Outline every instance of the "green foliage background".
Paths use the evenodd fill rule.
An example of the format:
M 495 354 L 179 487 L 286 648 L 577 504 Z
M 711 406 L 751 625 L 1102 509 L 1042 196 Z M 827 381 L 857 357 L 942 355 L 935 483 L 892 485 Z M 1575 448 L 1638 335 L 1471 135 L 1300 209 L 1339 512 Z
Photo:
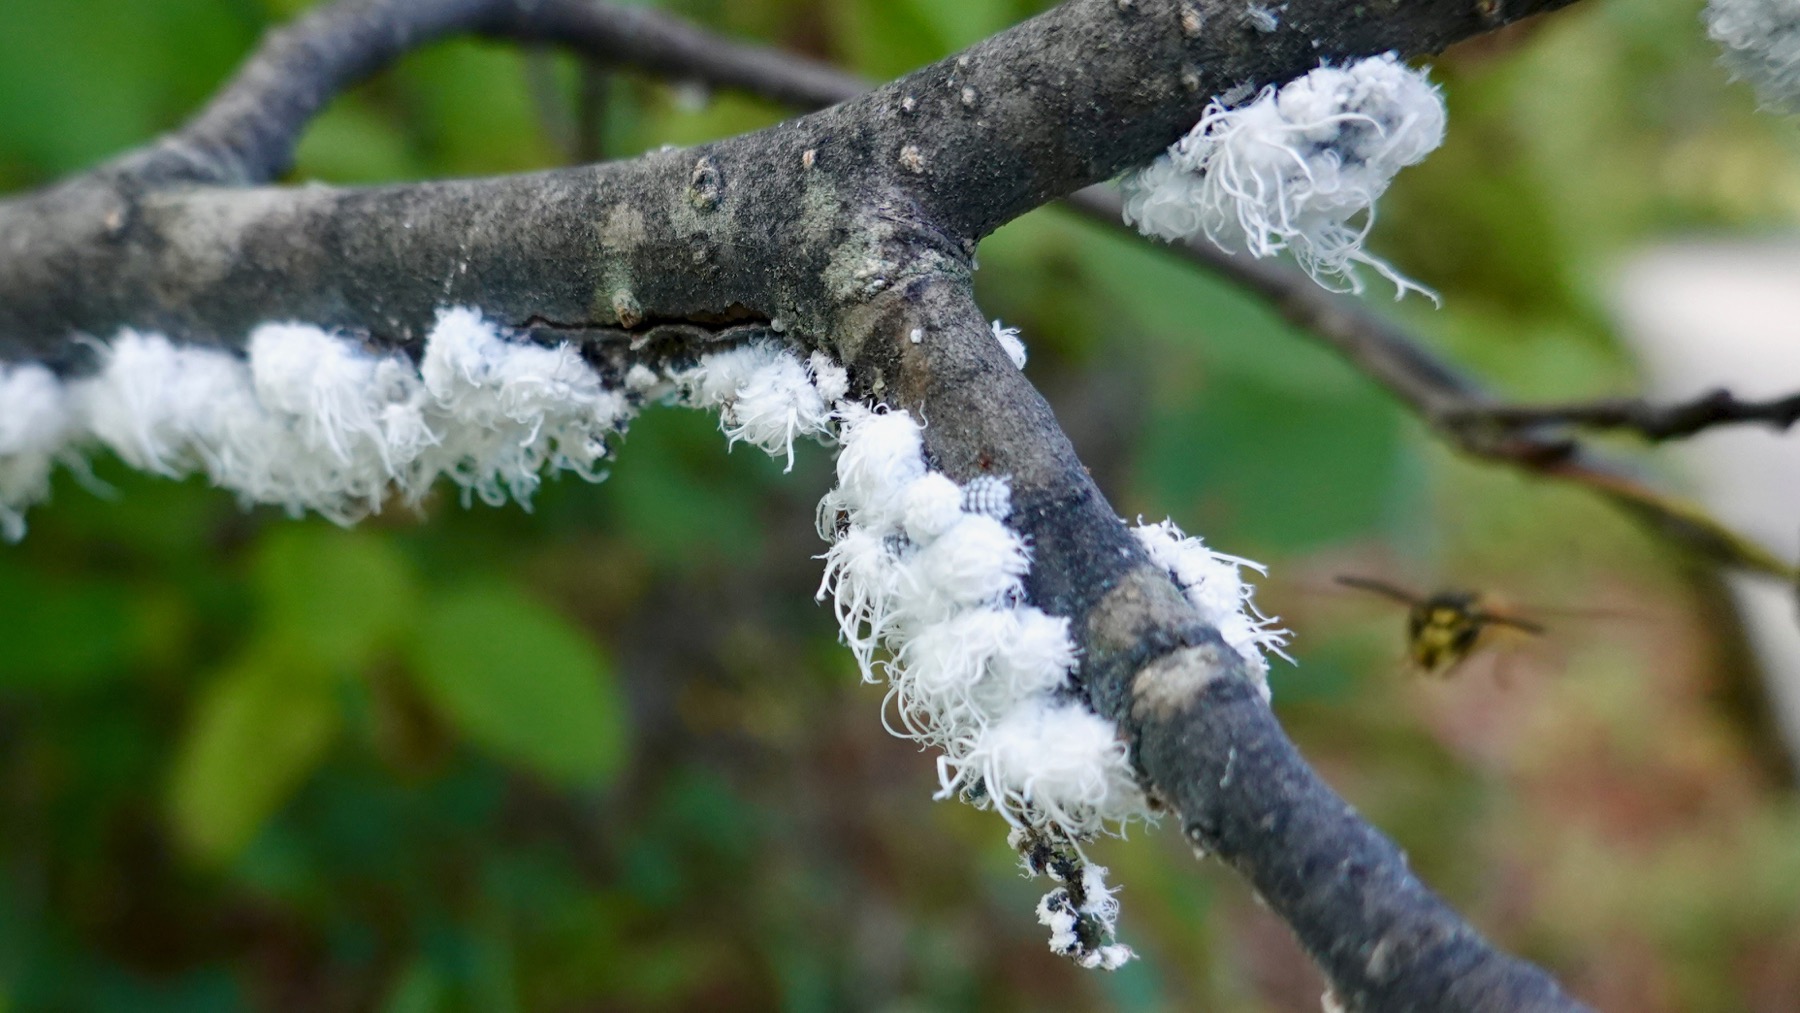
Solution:
M 1124 935 L 1145 957 L 1115 976 L 1079 972 L 1048 955 L 996 817 L 930 801 L 931 760 L 879 733 L 880 690 L 859 685 L 814 591 L 812 504 L 830 481 L 827 454 L 810 449 L 792 474 L 746 452 L 728 456 L 710 418 L 668 410 L 635 425 L 606 484 L 555 483 L 528 512 L 430 503 L 427 521 L 395 512 L 352 531 L 238 508 L 217 490 L 136 477 L 104 459 L 87 481 L 65 474 L 22 545 L 0 547 L 0 1010 L 1090 1009 L 1316 1010 L 1320 984 L 1281 927 L 1233 878 L 1156 828 L 1096 849 L 1124 886 Z M 1024 328 L 1038 381 L 1123 513 L 1162 516 L 1276 568 L 1261 597 L 1297 629 L 1299 666 L 1274 673 L 1277 706 L 1305 751 L 1480 926 L 1611 1010 L 1800 1009 L 1800 815 L 1755 708 L 1753 677 L 1711 582 L 1584 496 L 1455 462 L 1364 380 L 1242 296 L 1139 242 L 1048 209 L 1010 226 L 982 246 L 979 282 L 988 311 Z M 1692 1 L 1592 0 L 1567 13 L 1452 52 L 1436 66 L 1452 109 L 1450 143 L 1385 201 L 1378 245 L 1445 297 L 1445 310 L 1396 307 L 1443 348 L 1517 394 L 1546 397 L 1631 389 L 1601 301 L 1609 266 L 1631 248 L 1681 233 L 1790 230 L 1800 216 L 1800 128 L 1765 116 L 1713 66 Z M 194 110 L 268 27 L 307 5 L 301 0 L 8 0 L 0 6 L 0 191 L 40 185 L 145 140 Z M 460 41 L 431 49 L 333 105 L 306 137 L 293 178 L 358 183 L 534 169 L 571 158 L 577 66 L 567 58 Z M 1034 13 L 1032 0 L 693 0 L 669 5 L 709 25 L 888 78 Z M 1547 645 L 1493 653 L 1442 686 L 1400 676 L 1398 615 L 1317 591 L 1340 571 L 1466 583 L 1549 605 L 1600 602 L 1648 621 L 1559 625 Z M 613 82 L 597 135 L 613 156 L 753 129 L 785 114 L 756 101 L 623 77 Z

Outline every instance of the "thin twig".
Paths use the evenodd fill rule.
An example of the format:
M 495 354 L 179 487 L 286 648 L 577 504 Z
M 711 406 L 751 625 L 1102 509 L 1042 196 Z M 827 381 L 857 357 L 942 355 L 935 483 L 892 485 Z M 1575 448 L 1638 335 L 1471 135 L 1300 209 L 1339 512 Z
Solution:
M 1800 421 L 1800 394 L 1759 401 L 1744 401 L 1723 387 L 1684 402 L 1661 406 L 1634 397 L 1539 405 L 1500 405 L 1451 409 L 1442 419 L 1449 426 L 1486 427 L 1515 431 L 1554 426 L 1569 426 L 1598 431 L 1627 430 L 1653 442 L 1680 439 L 1723 425 L 1761 423 L 1783 431 Z
M 528 94 L 541 131 L 565 162 L 576 164 L 591 160 L 578 157 L 577 114 L 560 81 L 556 66 L 555 53 L 547 48 L 529 49 L 523 56 L 523 74 Z
M 728 40 L 658 10 L 579 0 L 355 0 L 322 6 L 268 36 L 256 53 L 193 119 L 179 129 L 108 167 L 110 173 L 151 184 L 176 182 L 244 184 L 271 182 L 287 170 L 301 133 L 327 102 L 350 86 L 391 65 L 397 58 L 448 36 L 469 33 L 528 44 L 552 44 L 567 47 L 605 65 L 628 67 L 667 78 L 702 80 L 713 86 L 738 89 L 804 108 L 824 107 L 866 91 L 866 84 L 839 71 L 762 46 Z

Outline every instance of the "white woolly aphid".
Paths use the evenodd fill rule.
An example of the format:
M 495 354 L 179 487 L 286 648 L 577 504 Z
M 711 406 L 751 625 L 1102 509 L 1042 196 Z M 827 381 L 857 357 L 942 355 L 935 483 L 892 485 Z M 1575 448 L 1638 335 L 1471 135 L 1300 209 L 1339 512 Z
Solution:
M 889 698 L 902 725 L 895 733 L 938 747 L 952 746 L 955 736 L 984 728 L 993 716 L 1008 711 L 1017 700 L 1040 699 L 1065 686 L 1077 659 L 1066 618 L 1050 616 L 1034 608 L 987 608 L 966 610 L 944 621 L 927 624 L 901 643 L 888 669 L 891 683 Z
M 1003 326 L 1000 320 L 994 320 L 991 325 L 994 338 L 1000 345 L 1017 368 L 1023 369 L 1027 362 L 1027 350 L 1020 336 L 1020 328 Z
M 1083 900 L 1078 904 L 1070 888 L 1057 888 L 1044 895 L 1036 909 L 1039 923 L 1052 929 L 1049 944 L 1051 951 L 1073 958 L 1084 967 L 1115 970 L 1133 958 L 1134 954 L 1129 947 L 1116 943 L 1090 947 L 1084 946 L 1080 936 L 1080 923 L 1085 919 L 1103 936 L 1110 939 L 1115 931 L 1119 906 L 1105 880 L 1106 868 L 1087 863 L 1081 870 L 1079 880 Z
M 242 415 L 264 434 L 257 438 L 279 446 L 286 463 L 218 475 L 215 480 L 257 502 L 281 502 L 293 511 L 310 508 L 345 522 L 379 509 L 393 483 L 409 484 L 410 469 L 423 451 L 439 440 L 424 416 L 424 389 L 417 370 L 404 356 L 371 354 L 350 340 L 306 325 L 262 325 L 252 333 L 248 346 L 248 363 L 256 408 L 238 396 Z
M 905 412 L 870 409 L 848 402 L 839 406 L 839 448 L 836 465 L 837 485 L 821 504 L 821 520 L 841 509 L 852 526 L 885 535 L 897 529 L 904 519 L 909 485 L 926 474 L 919 423 Z M 821 534 L 830 534 L 821 523 Z
M 0 364 L 0 475 L 0 539 L 17 542 L 25 533 L 23 510 L 49 496 L 49 477 L 56 459 L 62 451 L 71 421 L 62 384 L 50 370 L 38 364 L 11 366 Z
M 1253 561 L 1212 551 L 1199 539 L 1185 535 L 1171 520 L 1151 524 L 1139 524 L 1133 530 L 1154 564 L 1166 569 L 1205 622 L 1217 630 L 1228 646 L 1238 653 L 1266 699 L 1269 695 L 1267 653 L 1272 653 L 1289 660 L 1283 649 L 1289 638 L 1289 632 L 1274 625 L 1278 618 L 1264 616 L 1253 604 L 1254 587 L 1243 580 L 1241 571 L 1246 568 L 1265 574 L 1265 568 Z
M 221 348 L 177 344 L 160 335 L 124 331 L 98 348 L 97 372 L 66 384 L 38 364 L 0 367 L 0 533 L 14 540 L 23 534 L 23 508 L 47 495 L 50 465 L 58 457 L 76 463 L 85 446 L 105 445 L 130 466 L 171 477 L 199 472 L 247 502 L 279 505 L 294 513 L 312 510 L 345 524 L 378 510 L 391 494 L 417 501 L 439 477 L 449 477 L 470 497 L 497 505 L 510 497 L 527 504 L 545 471 L 571 471 L 590 480 L 601 478 L 609 440 L 650 397 L 675 397 L 725 409 L 727 433 L 775 453 L 789 452 L 796 437 L 829 437 L 830 404 L 848 393 L 847 373 L 822 352 L 804 360 L 764 343 L 711 355 L 677 377 L 635 365 L 619 387 L 611 387 L 573 344 L 544 345 L 516 338 L 467 308 L 441 311 L 416 367 L 404 354 L 374 352 L 350 337 L 301 324 L 266 324 L 249 335 L 243 355 Z
M 961 521 L 964 515 L 965 491 L 952 480 L 940 473 L 929 472 L 907 485 L 901 494 L 901 526 L 909 538 L 921 543 L 935 539 L 944 534 Z
M 666 381 L 662 374 L 641 363 L 635 363 L 628 368 L 624 379 L 625 387 L 628 391 L 648 398 L 665 385 Z
M 1765 106 L 1787 112 L 1800 113 L 1800 3 L 1795 0 L 1711 0 L 1703 15 L 1710 36 L 1722 49 L 1722 61 L 1734 78 L 1752 83 Z
M 823 351 L 813 351 L 807 361 L 809 371 L 817 396 L 828 405 L 834 405 L 843 400 L 849 394 L 849 378 L 847 369 Z M 820 434 L 825 431 L 821 422 Z
M 825 569 L 818 595 L 820 599 L 830 595 L 843 640 L 857 662 L 865 682 L 875 682 L 874 653 L 890 633 L 897 616 L 893 603 L 899 595 L 901 576 L 886 538 L 860 526 L 851 525 L 839 535 L 825 554 Z
M 996 811 L 1015 827 L 1072 844 L 1145 816 L 1148 809 L 1115 726 L 1080 703 L 1070 689 L 1077 658 L 1067 619 L 1048 615 L 1022 598 L 1030 552 L 1023 539 L 1004 522 L 1011 512 L 1010 484 L 1001 476 L 981 476 L 964 487 L 927 467 L 920 424 L 904 412 L 841 402 L 838 406 L 838 485 L 820 504 L 820 533 L 831 540 L 819 597 L 831 597 L 843 635 L 867 680 L 888 682 L 883 721 L 893 732 L 939 750 L 940 798 L 959 798 Z M 1128 948 L 1112 943 L 1114 907 L 1098 870 L 1092 913 L 1071 907 L 1068 926 L 1052 925 L 1052 949 L 1090 967 L 1116 968 L 1131 956 Z M 1084 920 L 1093 931 L 1085 944 L 1075 926 Z
M 1008 604 L 1022 596 L 1022 579 L 1030 564 L 1024 542 L 1001 521 L 983 514 L 966 513 L 946 531 L 920 546 L 901 565 L 903 598 L 898 606 L 904 618 L 923 624 L 946 619 L 965 609 L 993 603 Z
M 396 457 L 409 461 L 421 447 L 412 444 L 424 435 L 425 425 L 418 405 L 420 381 L 412 363 L 400 357 L 367 354 L 350 341 L 306 325 L 274 324 L 258 327 L 250 336 L 248 352 L 252 383 L 260 405 L 274 415 L 290 419 L 297 439 L 304 445 L 322 448 L 346 465 L 366 451 L 378 456 L 381 472 L 394 472 Z M 402 435 L 397 451 L 390 451 L 390 430 Z
M 1080 703 L 1043 694 L 1032 698 L 1034 705 L 1012 707 L 960 741 L 954 741 L 939 762 L 941 798 L 954 798 L 979 787 L 982 799 L 1012 821 L 1037 821 L 1090 836 L 1108 825 L 1143 813 L 1143 803 L 1130 767 L 1125 746 L 1115 726 Z
M 1241 106 L 1215 98 L 1194 128 L 1154 162 L 1123 180 L 1125 220 L 1145 234 L 1173 241 L 1204 235 L 1222 248 L 1265 258 L 1287 249 L 1313 278 L 1329 288 L 1362 292 L 1356 264 L 1369 265 L 1396 285 L 1398 298 L 1411 288 L 1432 295 L 1362 248 L 1374 221 L 1375 204 L 1399 170 L 1422 160 L 1443 141 L 1446 109 L 1436 88 L 1390 53 L 1339 67 L 1324 65 L 1278 89 L 1269 86 Z
M 175 345 L 162 336 L 125 331 L 105 349 L 98 374 L 70 385 L 69 395 L 85 437 L 111 448 L 127 465 L 173 478 L 198 471 L 247 502 L 276 504 L 296 513 L 309 507 L 344 522 L 359 516 L 358 501 L 385 482 L 385 474 L 371 475 L 351 462 L 338 459 L 327 446 L 310 446 L 306 429 L 273 412 L 259 400 L 250 362 L 222 349 Z M 346 431 L 338 444 L 350 446 L 355 435 Z
M 793 445 L 797 437 L 824 433 L 831 418 L 831 405 L 848 391 L 847 372 L 823 353 L 816 353 L 807 361 L 800 360 L 776 342 L 755 342 L 706 357 L 700 366 L 679 378 L 687 393 L 687 402 L 694 407 L 719 407 L 722 428 L 731 444 L 747 442 L 774 456 L 786 456 L 788 470 L 793 469 Z
M 601 466 L 608 456 L 607 439 L 631 419 L 634 409 L 623 391 L 608 388 L 575 346 L 565 343 L 549 346 L 509 339 L 472 309 L 455 309 L 440 313 L 418 368 L 426 393 L 425 416 L 438 440 L 420 456 L 414 485 L 421 490 L 442 474 L 488 505 L 500 506 L 508 497 L 527 505 L 544 471 L 570 471 L 592 482 L 604 477 Z

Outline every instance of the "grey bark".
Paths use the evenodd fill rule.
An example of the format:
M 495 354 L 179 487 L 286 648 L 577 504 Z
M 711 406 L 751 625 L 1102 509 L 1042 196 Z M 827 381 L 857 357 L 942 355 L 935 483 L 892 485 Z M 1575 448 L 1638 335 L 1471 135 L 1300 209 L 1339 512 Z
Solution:
M 1193 124 L 1212 94 L 1289 79 L 1319 62 L 1384 52 L 1422 53 L 1569 0 L 1289 1 L 1274 31 L 1260 29 L 1242 4 L 1197 0 L 1074 0 L 946 60 L 843 104 L 747 136 L 621 162 L 512 177 L 358 189 L 258 187 L 284 168 L 300 127 L 334 91 L 425 38 L 460 30 L 604 49 L 623 12 L 564 0 L 372 0 L 318 15 L 280 37 L 191 126 L 152 147 L 50 190 L 0 203 L 0 359 L 41 359 L 69 372 L 85 368 L 75 334 L 106 335 L 126 325 L 229 347 L 264 319 L 296 319 L 343 329 L 380 346 L 415 348 L 439 307 L 466 303 L 511 326 L 599 340 L 614 358 L 652 328 L 663 346 L 714 339 L 722 328 L 767 326 L 844 360 L 858 393 L 923 413 L 932 463 L 960 481 L 991 472 L 1012 478 L 1016 526 L 1034 547 L 1027 594 L 1042 609 L 1071 618 L 1083 656 L 1079 685 L 1097 710 L 1119 722 L 1151 797 L 1175 813 L 1189 839 L 1239 869 L 1295 930 L 1350 1010 L 1579 1009 L 1543 972 L 1496 951 L 1408 872 L 1403 855 L 1312 774 L 1256 694 L 1235 657 L 1151 562 L 1088 477 L 1043 400 L 994 343 L 968 286 L 976 243 L 1004 221 L 1148 160 Z M 669 73 L 708 56 L 705 38 L 678 28 L 611 49 L 618 60 Z M 778 70 L 742 48 L 720 47 L 718 60 L 746 83 Z M 843 79 L 825 74 L 794 87 L 796 100 L 842 93 Z

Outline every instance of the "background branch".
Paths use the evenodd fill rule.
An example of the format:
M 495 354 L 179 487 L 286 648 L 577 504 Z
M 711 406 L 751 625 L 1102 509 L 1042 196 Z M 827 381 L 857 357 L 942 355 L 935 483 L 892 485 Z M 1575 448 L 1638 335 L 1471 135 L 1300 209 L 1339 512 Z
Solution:
M 1722 425 L 1761 424 L 1780 430 L 1792 427 L 1800 418 L 1800 394 L 1759 401 L 1743 401 L 1723 387 L 1683 402 L 1659 406 L 1634 397 L 1540 405 L 1500 405 L 1449 409 L 1444 414 L 1444 423 L 1451 426 L 1486 427 L 1516 431 L 1552 426 L 1571 426 L 1598 431 L 1623 430 L 1656 442 L 1684 438 Z
M 656 10 L 580 0 L 353 0 L 321 6 L 270 34 L 230 82 L 186 125 L 109 167 L 111 173 L 148 183 L 189 182 L 248 184 L 273 181 L 287 170 L 301 133 L 325 105 L 345 89 L 391 65 L 402 56 L 451 35 L 470 33 L 529 44 L 548 43 L 568 47 L 603 65 L 627 66 L 676 80 L 703 75 L 714 86 L 735 88 L 805 108 L 825 107 L 847 97 L 842 73 L 762 47 L 733 42 Z

